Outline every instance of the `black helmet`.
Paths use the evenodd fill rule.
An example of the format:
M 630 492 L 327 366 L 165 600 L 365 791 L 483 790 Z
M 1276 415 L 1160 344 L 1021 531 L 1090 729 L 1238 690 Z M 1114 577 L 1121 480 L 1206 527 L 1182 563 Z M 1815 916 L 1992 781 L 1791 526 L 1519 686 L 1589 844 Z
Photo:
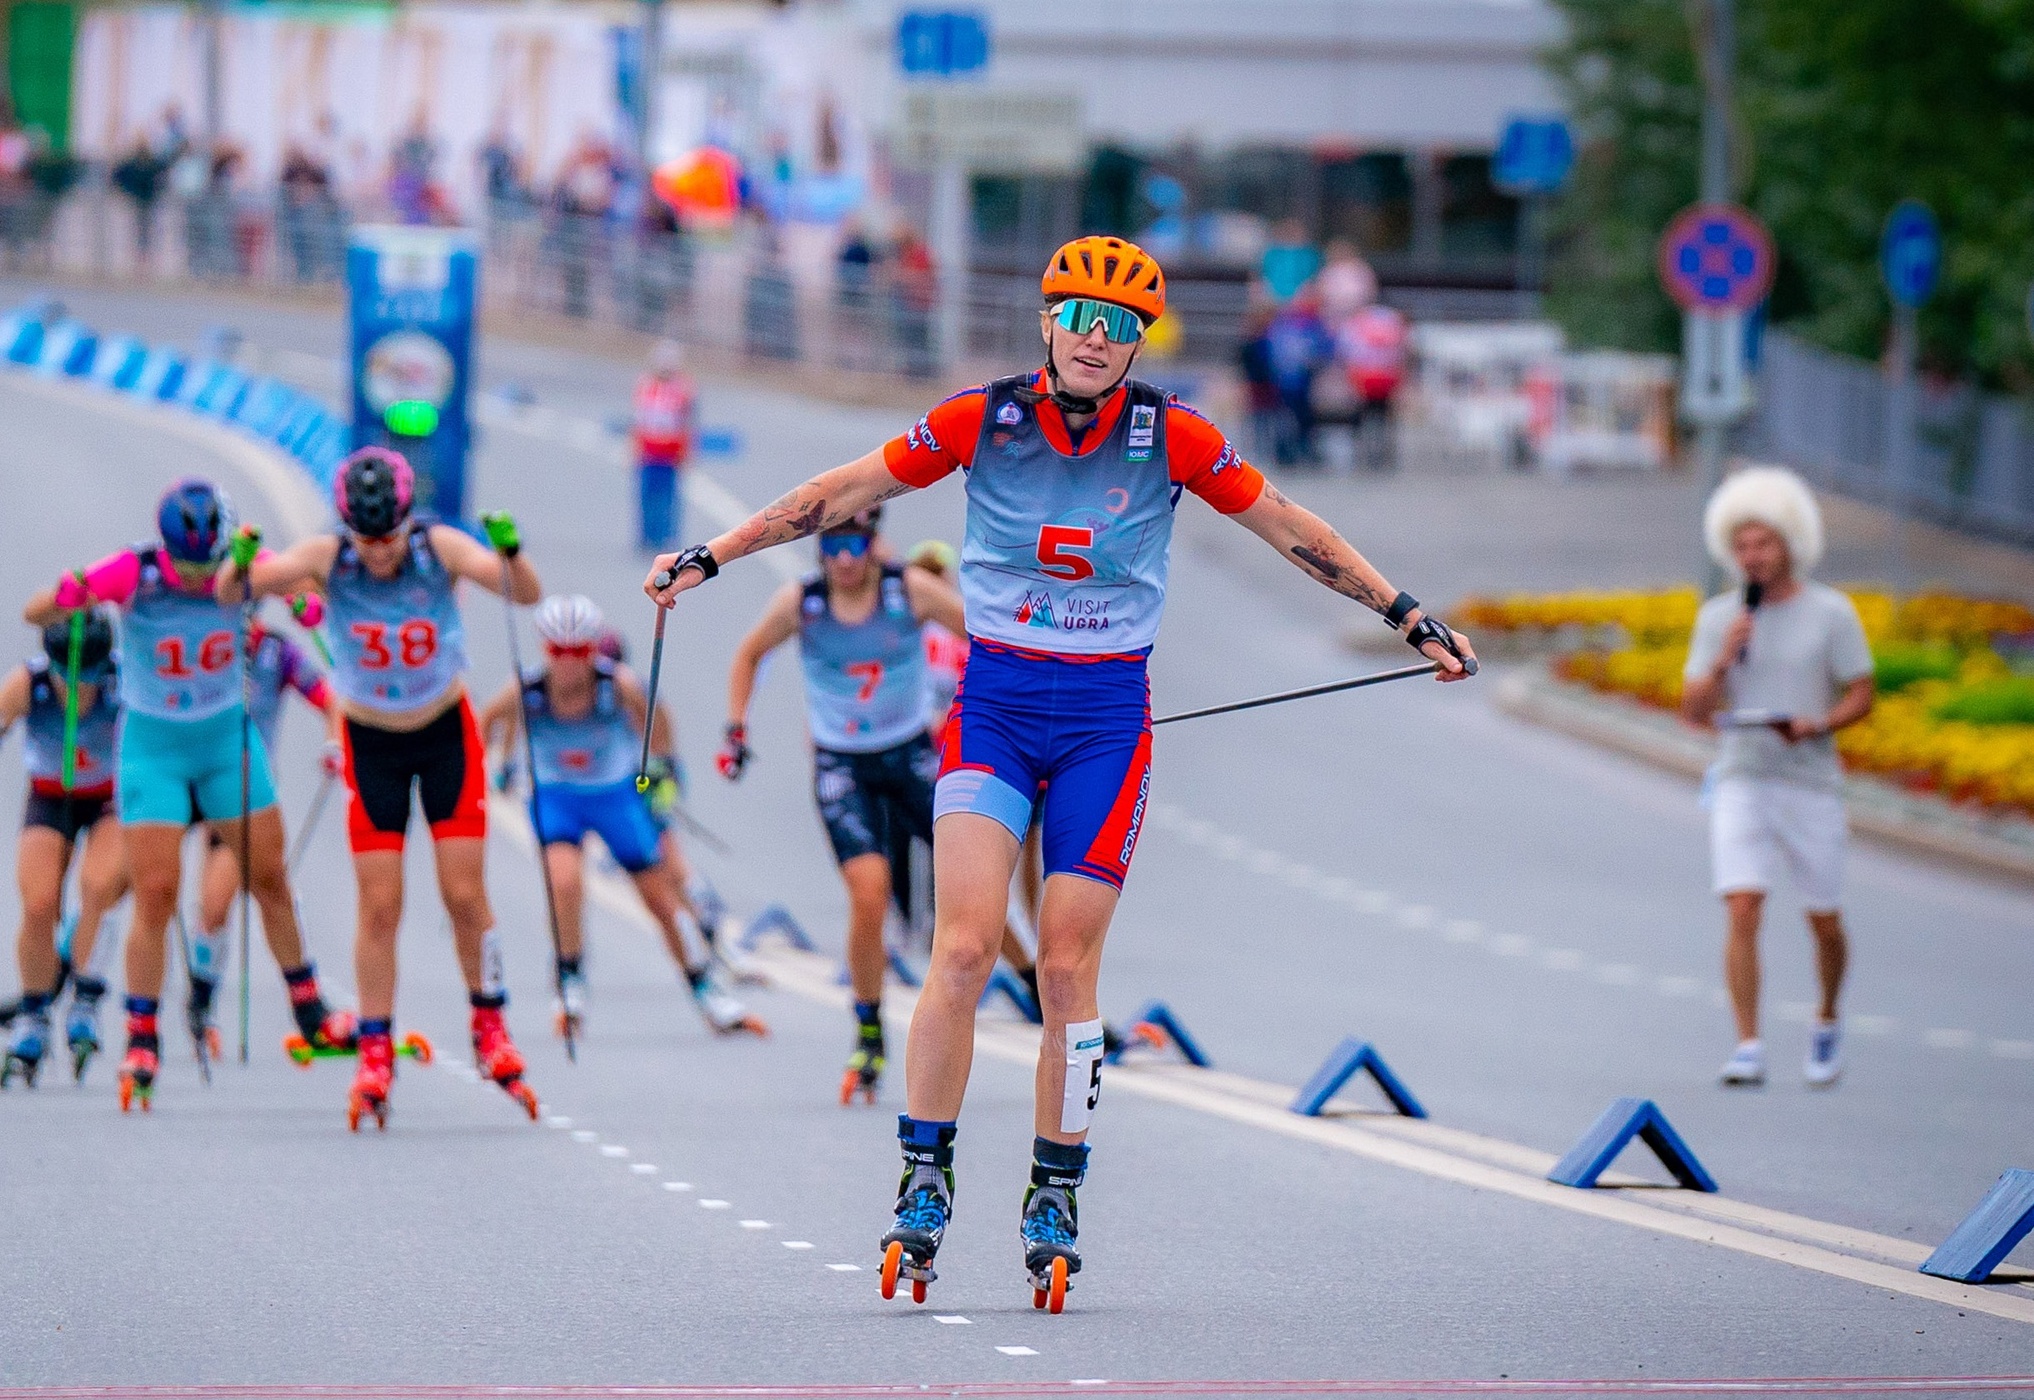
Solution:
M 410 515 L 415 493 L 414 474 L 406 459 L 392 450 L 369 446 L 353 453 L 341 463 L 334 477 L 335 504 L 342 523 L 354 533 L 371 539 L 393 535 Z
M 104 609 L 96 607 L 82 611 L 83 624 L 79 647 L 77 678 L 80 683 L 97 683 L 110 673 L 115 640 L 113 627 Z M 73 622 L 70 617 L 49 623 L 42 631 L 43 648 L 53 671 L 60 676 L 68 673 Z

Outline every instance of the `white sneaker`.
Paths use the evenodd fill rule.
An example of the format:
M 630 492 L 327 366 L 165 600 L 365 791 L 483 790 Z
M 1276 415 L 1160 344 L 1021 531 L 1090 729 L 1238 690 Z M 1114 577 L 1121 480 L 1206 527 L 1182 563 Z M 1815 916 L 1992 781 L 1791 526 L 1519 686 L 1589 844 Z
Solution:
M 1765 1084 L 1766 1068 L 1761 1040 L 1751 1039 L 1740 1043 L 1719 1074 L 1719 1084 L 1728 1087 L 1757 1087 Z
M 1834 1085 L 1842 1073 L 1841 1033 L 1839 1022 L 1817 1022 L 1812 1032 L 1810 1045 L 1802 1070 L 1808 1087 L 1825 1088 Z

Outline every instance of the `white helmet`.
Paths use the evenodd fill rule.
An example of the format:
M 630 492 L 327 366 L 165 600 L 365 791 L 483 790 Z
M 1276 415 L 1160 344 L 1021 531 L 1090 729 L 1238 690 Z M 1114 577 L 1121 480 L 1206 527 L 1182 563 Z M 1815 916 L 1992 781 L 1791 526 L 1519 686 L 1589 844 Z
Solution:
M 583 595 L 557 595 L 546 599 L 538 608 L 535 618 L 535 629 L 545 641 L 557 646 L 565 647 L 598 645 L 605 628 L 603 614 L 594 602 Z

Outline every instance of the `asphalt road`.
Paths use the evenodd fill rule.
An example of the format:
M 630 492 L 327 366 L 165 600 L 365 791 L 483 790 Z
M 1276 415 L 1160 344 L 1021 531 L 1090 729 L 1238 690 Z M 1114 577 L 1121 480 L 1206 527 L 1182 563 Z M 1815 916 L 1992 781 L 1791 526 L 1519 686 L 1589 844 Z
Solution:
M 775 1385 L 834 1395 L 858 1386 L 966 1383 L 1067 1390 L 1069 1382 L 1419 1382 L 1818 1376 L 1927 1378 L 2034 1372 L 2034 1287 L 1952 1290 L 1911 1268 L 2034 1139 L 2034 898 L 2025 890 L 1855 847 L 1851 1067 L 1838 1090 L 1811 1094 L 1796 1075 L 1813 975 L 1795 910 L 1781 900 L 1768 935 L 1771 1088 L 1726 1094 L 1711 1079 L 1729 1047 L 1700 812 L 1691 787 L 1499 716 L 1483 687 L 1412 683 L 1161 730 L 1150 821 L 1111 941 L 1102 1003 L 1118 1019 L 1163 998 L 1214 1057 L 1212 1077 L 1149 1063 L 1107 1075 L 1082 1223 L 1087 1265 L 1061 1318 L 1032 1312 L 1014 1234 L 1030 1129 L 1024 1029 L 988 1022 L 960 1140 L 958 1215 L 927 1307 L 878 1299 L 873 1269 L 894 1183 L 899 1077 L 874 1112 L 834 1104 L 850 1027 L 825 963 L 766 949 L 768 1041 L 711 1038 L 625 899 L 592 910 L 594 1017 L 576 1067 L 548 1033 L 548 952 L 535 869 L 511 819 L 496 822 L 489 873 L 509 952 L 510 1014 L 547 1114 L 536 1126 L 463 1067 L 463 1000 L 427 866 L 413 867 L 399 1015 L 439 1043 L 439 1065 L 402 1071 L 387 1135 L 346 1133 L 343 1064 L 295 1071 L 274 1048 L 286 1018 L 273 965 L 256 955 L 254 1060 L 206 1090 L 174 1036 L 154 1113 L 122 1118 L 103 1061 L 80 1090 L 58 1079 L 0 1096 L 0 1169 L 8 1186 L 0 1296 L 0 1386 Z M 675 615 L 667 667 L 698 813 L 737 854 L 694 852 L 741 917 L 780 901 L 832 952 L 845 908 L 811 801 L 795 665 L 774 665 L 750 723 L 760 760 L 739 788 L 711 776 L 727 655 L 781 575 L 761 559 L 732 569 Z M 0 532 L 16 593 L 146 532 L 154 492 L 174 474 L 209 471 L 278 534 L 302 512 L 214 439 L 83 396 L 0 376 Z M 517 513 L 547 587 L 587 592 L 648 643 L 626 474 L 601 424 L 625 402 L 627 366 L 508 344 L 488 346 L 483 379 L 534 390 L 534 412 L 490 398 L 474 497 Z M 1155 706 L 1166 711 L 1347 674 L 1347 610 L 1196 503 L 1182 504 L 1169 618 L 1154 661 Z M 1659 561 L 1585 542 L 1632 506 L 1630 492 L 1459 480 L 1332 483 L 1314 493 L 1402 587 L 1444 598 L 1535 530 L 1573 542 L 1534 554 L 1530 582 L 1630 577 Z M 724 384 L 710 388 L 707 419 L 743 429 L 745 452 L 707 465 L 692 502 L 693 534 L 900 429 L 900 417 Z M 1654 1097 L 1721 1183 L 1726 1201 L 1691 1217 L 1685 1192 L 1546 1188 L 1537 1178 L 1616 1095 Z M 185 299 L 70 294 L 88 321 L 166 338 L 235 320 L 277 371 L 328 388 L 339 327 L 315 316 Z M 1435 1116 L 1424 1129 L 1366 1115 L 1313 1123 L 1279 1107 L 1343 1035 L 1371 1039 Z M 347 991 L 352 884 L 337 819 L 315 836 L 300 888 L 327 981 Z M 960 492 L 954 482 L 891 507 L 897 540 L 958 535 Z M 476 689 L 492 691 L 507 674 L 500 606 L 467 600 Z M 299 821 L 316 783 L 312 726 L 293 715 L 282 747 L 284 811 Z M 1455 512 L 1445 530 L 1417 525 L 1434 498 Z M 19 747 L 7 748 L 0 789 L 19 782 Z M 1659 1180 L 1636 1150 L 1621 1165 Z

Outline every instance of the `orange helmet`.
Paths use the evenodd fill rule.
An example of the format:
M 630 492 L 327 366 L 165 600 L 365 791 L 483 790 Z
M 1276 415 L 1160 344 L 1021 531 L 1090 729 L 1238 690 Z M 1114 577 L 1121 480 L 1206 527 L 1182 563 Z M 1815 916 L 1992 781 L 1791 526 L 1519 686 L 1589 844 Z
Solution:
M 1115 237 L 1090 235 L 1066 243 L 1051 257 L 1041 281 L 1041 290 L 1048 304 L 1075 297 L 1091 298 L 1116 304 L 1135 312 L 1147 328 L 1163 315 L 1166 301 L 1165 278 L 1155 258 L 1133 243 Z

